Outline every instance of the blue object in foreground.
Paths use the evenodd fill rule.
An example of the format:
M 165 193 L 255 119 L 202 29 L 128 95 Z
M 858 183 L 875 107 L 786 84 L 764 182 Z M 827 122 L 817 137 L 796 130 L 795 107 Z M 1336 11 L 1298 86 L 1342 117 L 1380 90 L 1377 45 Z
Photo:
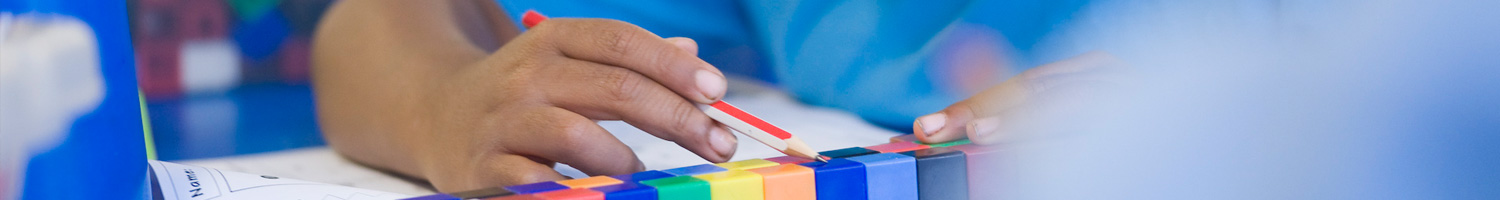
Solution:
M 957 200 L 969 199 L 969 191 L 966 155 L 960 151 L 944 147 L 939 147 L 905 152 L 900 154 L 916 157 L 917 173 L 917 187 L 919 199 L 941 199 L 946 200 L 950 199 Z
M 867 199 L 867 182 L 865 168 L 863 164 L 845 159 L 833 159 L 826 163 L 820 162 L 812 162 L 800 164 L 814 169 L 817 193 L 817 199 L 824 200 L 838 200 L 842 199 L 857 200 L 862 200 Z
M 624 182 L 626 183 L 592 188 L 589 189 L 601 192 L 605 194 L 605 199 L 614 200 L 654 200 L 658 199 L 657 190 L 651 186 L 638 183 L 639 182 Z
M 916 159 L 912 157 L 895 153 L 881 153 L 847 158 L 847 160 L 861 163 L 864 167 L 867 186 L 867 193 L 869 197 L 881 199 L 918 199 L 917 170 Z

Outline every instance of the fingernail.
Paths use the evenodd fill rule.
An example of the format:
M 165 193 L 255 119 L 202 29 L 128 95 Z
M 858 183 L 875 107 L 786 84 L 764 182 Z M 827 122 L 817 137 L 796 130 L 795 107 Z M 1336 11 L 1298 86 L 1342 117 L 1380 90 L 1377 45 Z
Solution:
M 710 133 L 710 137 L 713 147 L 722 157 L 726 159 L 730 158 L 733 154 L 737 145 L 737 138 L 729 132 L 723 128 L 714 128 Z
M 974 120 L 969 124 L 969 131 L 976 136 L 981 137 L 980 139 L 987 139 L 994 136 L 999 129 L 1000 125 L 998 117 L 988 117 Z
M 917 123 L 919 127 L 923 132 L 924 136 L 931 136 L 944 127 L 946 123 L 947 118 L 946 114 L 942 113 L 936 113 L 917 118 Z
M 698 88 L 704 97 L 709 102 L 702 102 L 705 103 L 711 103 L 718 100 L 725 92 L 727 85 L 727 80 L 723 77 L 707 70 L 699 70 L 694 74 Z

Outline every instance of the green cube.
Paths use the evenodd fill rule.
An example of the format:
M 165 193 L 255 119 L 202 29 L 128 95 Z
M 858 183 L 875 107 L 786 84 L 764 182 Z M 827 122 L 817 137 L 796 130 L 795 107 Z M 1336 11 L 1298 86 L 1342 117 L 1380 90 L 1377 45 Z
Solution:
M 711 189 L 708 182 L 691 176 L 678 176 L 676 177 L 665 178 L 645 181 L 641 181 L 640 183 L 652 186 L 658 191 L 658 199 L 663 200 L 711 200 Z
M 972 142 L 971 141 L 967 139 L 963 139 L 963 140 L 954 141 L 950 142 L 935 144 L 926 144 L 930 147 L 946 147 L 960 145 L 969 144 Z

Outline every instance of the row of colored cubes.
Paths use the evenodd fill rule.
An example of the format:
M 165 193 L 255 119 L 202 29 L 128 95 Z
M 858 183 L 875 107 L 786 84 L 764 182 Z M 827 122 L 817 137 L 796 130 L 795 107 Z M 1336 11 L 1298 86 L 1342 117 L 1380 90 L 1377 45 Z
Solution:
M 605 177 L 601 176 L 551 182 L 545 182 L 448 194 L 440 194 L 409 199 L 684 199 L 922 199 L 968 199 L 972 197 L 995 197 L 992 190 L 973 189 L 969 187 L 991 185 L 985 178 L 993 175 L 981 164 L 993 164 L 985 155 L 996 151 L 992 148 L 971 145 L 964 141 L 941 144 L 925 144 L 893 138 L 891 143 L 867 147 L 857 147 L 821 152 L 832 159 L 827 163 L 792 157 L 781 157 L 702 165 Z

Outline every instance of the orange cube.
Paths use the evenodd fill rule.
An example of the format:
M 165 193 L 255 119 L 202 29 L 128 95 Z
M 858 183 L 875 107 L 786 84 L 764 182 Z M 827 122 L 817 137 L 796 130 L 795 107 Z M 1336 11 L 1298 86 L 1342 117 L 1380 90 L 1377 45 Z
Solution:
M 801 200 L 811 200 L 816 199 L 816 187 L 814 169 L 795 164 L 782 164 L 782 165 L 745 170 L 759 174 L 763 177 L 764 191 L 764 199 L 770 199 Z
M 570 188 L 589 188 L 619 184 L 624 182 L 607 176 L 595 176 L 593 177 L 567 180 L 555 181 L 558 184 L 566 186 Z

